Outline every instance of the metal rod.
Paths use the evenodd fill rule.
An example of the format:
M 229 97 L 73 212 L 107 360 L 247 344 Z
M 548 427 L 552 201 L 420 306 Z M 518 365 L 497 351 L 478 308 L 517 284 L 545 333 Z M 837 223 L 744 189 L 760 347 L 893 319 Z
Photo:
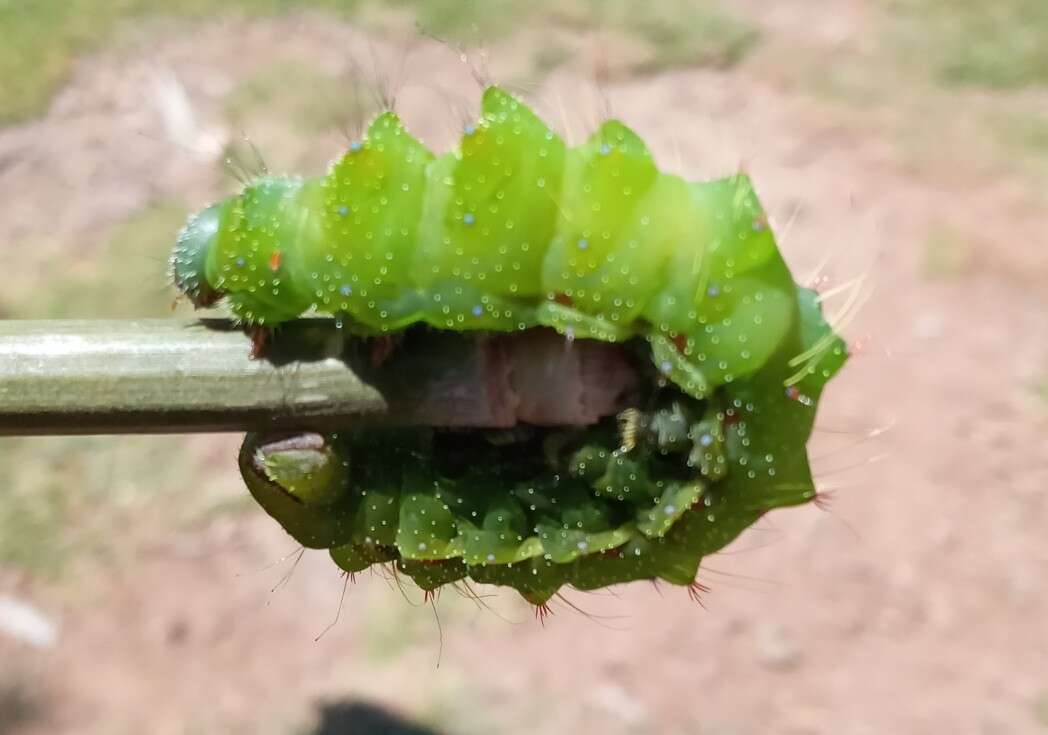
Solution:
M 278 429 L 333 417 L 349 418 L 384 413 L 388 407 L 382 394 L 359 379 L 345 363 L 335 358 L 277 364 L 270 360 L 251 360 L 248 336 L 227 323 L 152 319 L 123 321 L 0 321 L 0 435 L 131 433 L 173 433 L 207 431 L 237 431 L 255 427 Z
M 0 435 L 223 432 L 335 429 L 364 424 L 504 427 L 521 421 L 522 402 L 512 382 L 514 360 L 540 354 L 544 366 L 563 352 L 563 339 L 551 333 L 544 352 L 536 350 L 535 334 L 494 339 L 432 330 L 413 330 L 388 342 L 348 337 L 331 319 L 301 320 L 281 326 L 267 345 L 264 359 L 252 359 L 250 338 L 225 320 L 148 319 L 120 321 L 0 321 Z M 553 415 L 548 423 L 588 423 L 619 408 L 631 377 L 617 346 L 598 343 L 570 352 L 576 383 L 598 385 L 583 415 Z M 552 369 L 558 376 L 568 372 L 566 363 Z M 616 391 L 603 390 L 611 382 Z

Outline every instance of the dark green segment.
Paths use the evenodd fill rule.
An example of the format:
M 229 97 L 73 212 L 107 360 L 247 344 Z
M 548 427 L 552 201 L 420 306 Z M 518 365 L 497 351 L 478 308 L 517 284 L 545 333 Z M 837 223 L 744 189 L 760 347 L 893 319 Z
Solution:
M 249 436 L 241 456 L 241 468 L 255 498 L 304 546 L 331 549 L 332 557 L 345 571 L 358 572 L 374 564 L 391 563 L 426 590 L 463 579 L 514 587 L 529 601 L 541 605 L 565 585 L 588 590 L 639 579 L 660 579 L 683 586 L 693 581 L 702 557 L 720 549 L 769 509 L 811 501 L 815 494 L 805 448 L 822 388 L 847 358 L 844 345 L 823 320 L 813 292 L 796 289 L 797 318 L 783 343 L 758 374 L 729 384 L 700 401 L 673 387 L 653 387 L 627 433 L 612 419 L 584 430 L 533 430 L 514 443 L 493 442 L 481 431 L 457 432 L 426 429 L 350 431 L 305 447 L 276 443 L 260 446 Z M 789 385 L 801 365 L 803 375 Z
M 196 307 L 206 307 L 211 305 L 223 295 L 212 286 L 207 276 L 207 262 L 222 224 L 224 211 L 229 207 L 229 203 L 220 203 L 212 206 L 191 217 L 179 235 L 170 260 L 171 276 L 176 287 L 182 293 L 186 295 Z

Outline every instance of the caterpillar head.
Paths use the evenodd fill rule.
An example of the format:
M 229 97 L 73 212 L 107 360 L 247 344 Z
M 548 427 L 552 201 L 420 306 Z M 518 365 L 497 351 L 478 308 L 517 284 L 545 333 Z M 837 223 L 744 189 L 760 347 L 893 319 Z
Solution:
M 206 278 L 206 267 L 209 253 L 216 239 L 225 207 L 223 203 L 217 203 L 192 216 L 179 234 L 170 262 L 173 281 L 178 290 L 187 296 L 194 306 L 200 308 L 211 306 L 223 296 L 221 292 L 213 288 Z

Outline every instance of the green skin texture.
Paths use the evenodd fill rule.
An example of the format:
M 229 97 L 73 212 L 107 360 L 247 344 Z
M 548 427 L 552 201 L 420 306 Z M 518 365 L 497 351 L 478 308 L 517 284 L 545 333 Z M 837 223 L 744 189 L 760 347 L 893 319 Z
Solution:
M 466 130 L 458 151 L 436 157 L 406 132 L 393 112 L 377 116 L 362 139 L 319 179 L 264 178 L 190 220 L 171 258 L 176 284 L 198 305 L 224 297 L 235 315 L 248 324 L 273 327 L 311 311 L 337 315 L 363 335 L 395 332 L 419 323 L 446 330 L 512 331 L 547 326 L 574 338 L 645 342 L 660 380 L 651 381 L 664 409 L 645 412 L 646 427 L 636 448 L 622 452 L 614 422 L 587 428 L 554 457 L 536 447 L 480 452 L 466 474 L 447 470 L 444 450 L 429 430 L 373 430 L 328 436 L 323 451 L 259 455 L 256 436 L 249 436 L 239 459 L 243 476 L 255 499 L 305 547 L 330 549 L 335 562 L 349 573 L 387 563 L 428 591 L 463 580 L 511 586 L 533 604 L 544 604 L 565 584 L 584 591 L 644 578 L 692 585 L 702 558 L 724 547 L 769 509 L 808 502 L 816 496 L 806 450 L 821 391 L 847 358 L 845 344 L 824 321 L 815 294 L 794 284 L 746 175 L 695 184 L 658 170 L 642 141 L 619 121 L 607 121 L 583 145 L 570 149 L 522 103 L 494 86 L 484 92 L 480 121 Z
M 844 344 L 823 320 L 814 293 L 797 287 L 796 318 L 787 337 L 758 374 L 736 381 L 701 402 L 672 386 L 658 390 L 663 409 L 653 410 L 636 448 L 623 452 L 616 427 L 604 424 L 586 429 L 553 459 L 531 448 L 471 453 L 469 472 L 443 472 L 431 431 L 422 429 L 366 430 L 327 437 L 324 450 L 306 459 L 294 452 L 267 454 L 259 471 L 257 436 L 248 436 L 241 454 L 241 471 L 254 498 L 297 540 L 308 548 L 327 548 L 338 566 L 353 574 L 376 564 L 389 564 L 427 591 L 465 579 L 512 587 L 532 604 L 543 605 L 565 585 L 586 591 L 640 579 L 660 579 L 676 585 L 691 585 L 703 557 L 720 550 L 768 510 L 812 501 L 816 494 L 805 449 L 822 389 L 847 358 Z M 788 389 L 783 384 L 798 372 L 797 357 L 801 356 L 801 378 Z
M 748 178 L 742 174 L 712 182 L 692 183 L 659 171 L 643 142 L 619 121 L 608 120 L 581 146 L 569 149 L 528 107 L 495 86 L 484 91 L 480 121 L 467 129 L 458 150 L 437 158 L 403 128 L 395 113 L 383 112 L 326 176 L 315 179 L 263 178 L 190 220 L 171 257 L 176 284 L 197 304 L 224 296 L 235 316 L 248 324 L 271 328 L 309 311 L 339 315 L 347 325 L 363 333 L 394 332 L 418 323 L 451 330 L 514 331 L 545 325 L 571 337 L 618 341 L 639 337 L 648 339 L 657 368 L 692 397 L 703 399 L 718 387 L 757 372 L 786 338 L 793 324 L 794 285 Z

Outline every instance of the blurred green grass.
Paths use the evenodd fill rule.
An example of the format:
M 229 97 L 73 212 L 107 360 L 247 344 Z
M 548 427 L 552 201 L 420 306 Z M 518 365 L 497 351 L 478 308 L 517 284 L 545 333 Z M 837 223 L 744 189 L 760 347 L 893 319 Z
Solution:
M 4 498 L 0 508 L 0 567 L 25 570 L 40 578 L 58 579 L 95 561 L 120 562 L 122 550 L 133 549 L 155 540 L 152 529 L 162 520 L 167 533 L 250 505 L 235 473 L 235 447 L 221 451 L 226 441 L 209 448 L 202 440 L 168 437 L 128 437 L 68 437 L 6 438 L 0 441 L 0 466 L 6 469 Z
M 225 100 L 226 118 L 239 129 L 256 123 L 274 109 L 284 121 L 301 135 L 330 132 L 344 125 L 361 125 L 378 108 L 373 96 L 358 80 L 329 76 L 298 59 L 281 59 L 270 63 L 239 84 Z
M 134 548 L 148 537 L 150 513 L 176 528 L 249 504 L 235 474 L 234 447 L 219 456 L 211 456 L 199 439 L 168 437 L 40 437 L 0 440 L 0 468 L 4 470 L 5 490 L 0 508 L 0 567 L 18 568 L 46 578 L 58 578 L 88 559 L 112 556 L 118 548 Z M 166 261 L 172 237 L 186 220 L 187 208 L 175 202 L 161 202 L 146 208 L 112 229 L 97 248 L 77 248 L 66 242 L 15 243 L 14 248 L 21 256 L 8 265 L 13 284 L 0 295 L 0 314 L 7 318 L 119 318 L 169 315 L 174 294 L 166 280 Z
M 5 41 L 0 50 L 0 125 L 38 115 L 68 75 L 76 56 L 107 47 L 122 24 L 153 17 L 193 22 L 224 14 L 250 18 L 313 9 L 366 24 L 373 21 L 375 7 L 407 9 L 428 33 L 458 43 L 495 41 L 522 27 L 557 27 L 621 32 L 643 43 L 646 51 L 633 63 L 633 71 L 656 71 L 676 66 L 699 65 L 728 66 L 741 60 L 759 39 L 756 25 L 733 11 L 730 4 L 708 0 L 651 0 L 642 7 L 627 0 L 535 0 L 527 4 L 514 0 L 352 0 L 182 0 L 176 4 L 158 0 L 0 0 L 0 25 Z M 887 32 L 893 51 L 944 84 L 1012 88 L 1048 83 L 1048 4 L 1042 0 L 889 0 Z
M 954 278 L 964 274 L 969 268 L 975 246 L 966 234 L 952 227 L 939 225 L 929 234 L 924 243 L 922 274 L 928 279 L 943 279 Z
M 97 248 L 78 248 L 65 241 L 24 241 L 12 245 L 21 256 L 8 265 L 12 285 L 0 292 L 0 313 L 6 318 L 73 318 L 82 316 L 95 318 L 158 317 L 169 315 L 174 295 L 167 280 L 167 261 L 174 235 L 185 223 L 189 208 L 175 202 L 159 202 L 142 210 L 114 228 Z
M 228 162 L 252 175 L 257 174 L 262 163 L 271 171 L 307 172 L 323 170 L 330 159 L 331 149 L 317 142 L 341 130 L 346 140 L 359 136 L 372 116 L 379 111 L 378 96 L 362 80 L 345 76 L 333 76 L 295 58 L 278 58 L 268 63 L 237 84 L 224 100 L 224 117 L 236 131 L 250 131 L 250 136 L 234 136 L 228 142 L 219 160 L 224 175 L 233 176 Z
M 484 696 L 484 681 L 474 675 L 452 671 L 442 671 L 442 677 L 428 690 L 420 721 L 440 733 L 459 735 L 485 735 L 500 731 L 491 696 Z M 514 719 L 520 721 L 520 712 L 514 712 Z M 522 728 L 519 732 L 530 731 Z
M 513 29 L 527 26 L 541 28 L 559 27 L 573 29 L 615 31 L 635 38 L 644 44 L 645 50 L 635 62 L 632 71 L 651 72 L 678 66 L 707 66 L 726 67 L 741 60 L 759 38 L 756 26 L 730 10 L 729 5 L 705 0 L 649 0 L 642 6 L 628 0 L 536 0 L 527 4 L 516 0 L 491 0 L 474 3 L 457 0 L 397 0 L 401 4 L 414 8 L 421 26 L 437 36 L 468 43 L 496 39 L 511 33 Z
M 650 0 L 643 7 L 627 0 L 613 0 L 609 2 L 590 2 L 595 21 L 604 16 L 621 32 L 633 34 L 646 41 L 653 52 L 648 57 L 639 59 L 633 70 L 640 72 L 656 72 L 675 67 L 690 66 L 708 66 L 718 68 L 727 68 L 741 61 L 759 40 L 759 33 L 755 25 L 719 6 L 682 0 Z
M 550 24 L 595 30 L 613 30 L 634 36 L 643 42 L 646 50 L 636 62 L 637 70 L 655 70 L 677 65 L 729 65 L 741 59 L 757 40 L 756 28 L 713 0 L 651 0 L 642 12 L 626 0 L 537 0 L 527 4 L 512 0 L 394 0 L 384 5 L 373 0 L 182 0 L 176 4 L 158 0 L 38 0 L 32 3 L 0 0 L 0 27 L 6 42 L 0 45 L 0 124 L 9 124 L 42 113 L 54 92 L 67 78 L 76 56 L 106 48 L 122 25 L 152 17 L 193 22 L 217 16 L 263 17 L 298 10 L 323 10 L 340 17 L 380 27 L 373 12 L 358 12 L 382 7 L 408 9 L 426 32 L 454 43 L 486 42 L 498 39 L 523 26 L 544 27 Z
M 907 61 L 926 69 L 939 81 L 945 84 L 994 88 L 1012 88 L 1048 84 L 1048 2 L 1040 0 L 894 0 L 889 4 L 891 33 Z
M 1048 730 L 1048 692 L 1044 692 L 1037 697 L 1033 705 L 1034 715 L 1038 723 Z
M 411 586 L 400 588 L 401 580 L 385 579 L 386 585 L 371 585 L 360 617 L 362 633 L 361 645 L 364 656 L 372 666 L 382 666 L 393 663 L 409 652 L 428 646 L 439 647 L 440 636 L 450 634 L 457 628 L 469 627 L 474 632 L 502 629 L 515 619 L 528 619 L 532 614 L 532 608 L 513 599 L 508 602 L 498 599 L 498 604 L 485 598 L 496 597 L 495 588 L 479 585 L 462 586 L 444 589 L 434 601 L 427 602 L 420 591 Z M 386 588 L 399 590 L 401 594 L 388 595 L 375 593 Z M 434 655 L 440 650 L 434 647 Z
M 5 38 L 0 47 L 0 124 L 6 124 L 39 114 L 47 105 L 52 94 L 67 78 L 73 62 L 78 55 L 105 48 L 121 23 L 152 17 L 198 20 L 218 14 L 267 15 L 299 8 L 319 8 L 340 14 L 351 13 L 360 3 L 356 0 L 182 0 L 172 3 L 161 0 L 36 0 L 30 2 L 3 0 L 0 4 L 0 28 Z
M 988 4 L 959 0 L 885 0 L 866 25 L 855 29 L 856 37 L 828 44 L 815 38 L 772 38 L 750 70 L 784 87 L 827 103 L 836 119 L 854 134 L 891 137 L 904 168 L 913 176 L 942 180 L 1015 178 L 1033 200 L 1048 201 L 1048 110 L 1043 101 L 1048 88 L 1048 1 L 1009 0 Z
M 392 663 L 408 652 L 417 648 L 422 641 L 433 640 L 437 627 L 437 622 L 429 608 L 419 609 L 417 601 L 402 599 L 401 595 L 369 594 L 362 618 L 362 628 L 364 632 L 362 639 L 363 654 L 371 665 L 379 666 Z

